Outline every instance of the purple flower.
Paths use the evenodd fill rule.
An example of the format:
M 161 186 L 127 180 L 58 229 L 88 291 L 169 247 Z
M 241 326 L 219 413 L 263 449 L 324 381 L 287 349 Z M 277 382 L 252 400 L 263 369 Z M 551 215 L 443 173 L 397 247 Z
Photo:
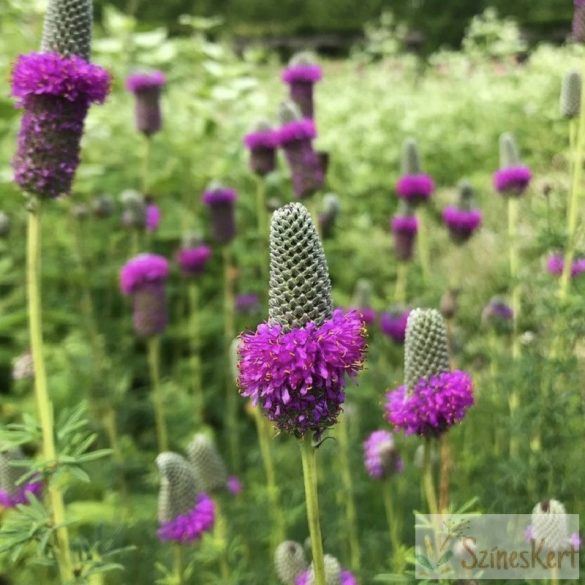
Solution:
M 184 276 L 198 276 L 202 274 L 208 261 L 212 255 L 212 251 L 210 247 L 205 245 L 201 245 L 191 248 L 184 248 L 178 251 L 176 256 L 176 260 L 179 265 Z
M 340 585 L 358 585 L 357 580 L 349 570 L 342 570 L 340 576 Z M 295 581 L 295 585 L 314 585 L 313 581 L 311 580 L 312 572 L 309 568 L 308 570 L 304 571 L 297 577 Z
M 562 275 L 564 267 L 564 256 L 556 254 L 550 256 L 547 262 L 547 269 L 549 273 L 558 276 Z M 585 258 L 579 258 L 574 261 L 571 268 L 571 277 L 573 278 L 585 272 Z
M 476 209 L 470 210 L 466 210 L 455 207 L 447 207 L 443 212 L 442 216 L 443 220 L 449 231 L 452 240 L 457 243 L 463 243 L 467 241 L 479 227 L 482 221 L 482 215 L 480 211 Z
M 198 496 L 193 508 L 189 513 L 182 514 L 169 521 L 161 523 L 158 532 L 159 539 L 163 541 L 172 541 L 180 543 L 191 543 L 200 539 L 205 532 L 211 532 L 215 523 L 215 505 L 212 499 L 204 493 L 200 493 Z
M 466 411 L 474 403 L 473 386 L 470 376 L 466 372 L 458 371 L 447 372 L 425 379 L 421 379 L 414 388 L 412 393 L 409 393 L 406 386 L 401 386 L 395 390 L 387 393 L 386 416 L 391 425 L 404 431 L 406 435 L 415 434 L 427 437 L 437 437 L 464 418 Z
M 0 506 L 4 508 L 11 508 L 29 503 L 29 495 L 39 498 L 43 489 L 43 484 L 39 481 L 30 481 L 20 486 L 17 486 L 14 490 L 10 491 L 4 489 L 0 489 Z
M 297 104 L 304 118 L 311 119 L 314 117 L 314 107 L 313 88 L 314 84 L 322 78 L 322 71 L 320 66 L 313 64 L 298 63 L 285 68 L 282 74 L 282 80 L 289 85 L 291 100 Z
M 319 65 L 311 64 L 298 64 L 289 66 L 282 71 L 282 79 L 284 83 L 291 84 L 297 82 L 303 82 L 316 83 L 322 79 L 322 70 Z
M 135 106 L 135 119 L 137 130 L 148 136 L 150 136 L 160 131 L 162 124 L 162 116 L 160 106 L 160 97 L 162 88 L 166 83 L 166 77 L 162 72 L 158 71 L 147 73 L 136 73 L 129 76 L 126 81 L 126 86 L 127 90 L 134 94 L 136 99 Z
M 339 309 L 319 327 L 310 321 L 306 326 L 283 333 L 280 325 L 260 324 L 254 333 L 243 334 L 240 338 L 239 386 L 243 396 L 251 398 L 255 404 L 260 403 L 269 418 L 281 430 L 292 433 L 299 437 L 308 432 L 319 433 L 335 423 L 343 402 L 346 378 L 355 376 L 362 367 L 366 348 L 365 332 L 362 320 L 356 312 L 345 312 Z
M 396 214 L 391 220 L 390 225 L 394 240 L 394 248 L 397 259 L 401 261 L 407 261 L 411 260 L 414 252 L 414 246 L 418 229 L 418 225 L 417 218 L 413 215 L 400 215 Z
M 213 185 L 203 193 L 202 202 L 210 209 L 211 220 L 212 224 L 212 232 L 215 240 L 220 244 L 227 244 L 236 236 L 236 230 L 234 205 L 237 198 L 237 194 L 235 190 L 218 185 Z
M 227 488 L 230 493 L 235 496 L 241 494 L 242 490 L 243 490 L 241 482 L 238 477 L 234 476 L 230 476 L 227 481 Z
M 355 311 L 359 316 L 365 325 L 372 324 L 376 319 L 376 312 L 373 308 L 367 307 L 353 307 L 348 310 L 351 311 Z
M 244 137 L 244 143 L 250 151 L 250 167 L 253 172 L 260 176 L 265 176 L 275 170 L 276 166 L 276 150 L 278 146 L 279 137 L 277 132 L 269 127 L 259 128 Z
M 404 343 L 408 318 L 411 311 L 409 310 L 386 312 L 382 313 L 380 320 L 380 327 L 383 333 L 392 338 L 395 342 L 400 344 Z
M 524 531 L 524 538 L 525 542 L 529 543 L 533 541 L 535 538 L 535 530 L 533 525 L 529 524 Z
M 527 188 L 532 178 L 532 173 L 528 167 L 524 166 L 514 166 L 497 170 L 494 174 L 493 179 L 494 188 L 500 194 L 508 196 L 521 196 Z
M 406 201 L 412 205 L 417 205 L 426 202 L 431 196 L 435 188 L 434 182 L 432 178 L 425 174 L 419 174 L 415 175 L 405 175 L 399 178 L 395 186 L 398 197 Z
M 582 544 L 582 540 L 579 534 L 580 533 L 572 533 L 570 537 L 569 538 L 569 543 L 572 548 L 576 550 L 580 550 Z
M 371 433 L 367 440 L 363 443 L 364 453 L 364 463 L 367 471 L 370 476 L 375 479 L 383 479 L 403 470 L 403 463 L 396 448 L 392 434 L 388 431 L 383 430 L 379 430 Z
M 145 216 L 145 226 L 147 231 L 152 232 L 157 230 L 160 224 L 161 218 L 161 212 L 159 206 L 153 203 L 149 203 L 146 205 Z
M 511 321 L 513 318 L 513 311 L 511 307 L 504 302 L 496 299 L 493 299 L 484 309 L 481 317 L 485 320 L 497 319 L 505 321 Z
M 169 272 L 168 261 L 163 257 L 158 255 L 145 253 L 137 256 L 126 263 L 121 270 L 120 275 L 120 284 L 123 294 L 130 295 L 134 293 L 143 285 L 164 282 L 168 278 Z
M 236 296 L 235 303 L 235 309 L 237 313 L 244 314 L 249 314 L 258 313 L 261 309 L 259 298 L 257 294 L 253 293 L 249 293 L 247 294 L 241 294 Z
M 80 143 L 83 132 L 85 118 L 91 103 L 104 103 L 110 87 L 110 76 L 105 70 L 76 56 L 65 57 L 52 53 L 31 53 L 17 58 L 12 73 L 12 94 L 17 100 L 17 106 L 23 108 L 24 112 L 18 137 L 17 151 L 13 161 L 14 180 L 24 191 L 44 197 L 53 198 L 70 192 L 74 175 L 80 161 Z

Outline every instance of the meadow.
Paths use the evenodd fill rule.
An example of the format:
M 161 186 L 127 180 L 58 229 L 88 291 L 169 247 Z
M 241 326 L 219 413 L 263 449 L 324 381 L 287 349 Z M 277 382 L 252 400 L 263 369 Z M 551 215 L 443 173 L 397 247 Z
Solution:
M 0 584 L 277 584 L 274 551 L 283 539 L 304 544 L 309 535 L 299 442 L 293 435 L 278 431 L 239 391 L 232 338 L 266 321 L 268 314 L 268 236 L 270 212 L 294 200 L 288 163 L 280 153 L 276 170 L 261 178 L 251 172 L 244 137 L 260 118 L 276 126 L 279 104 L 288 97 L 281 57 L 258 47 L 237 55 L 215 19 L 182 18 L 183 36 L 172 36 L 164 29 L 142 30 L 139 22 L 110 8 L 96 29 L 91 60 L 112 74 L 112 89 L 105 103 L 91 108 L 85 124 L 81 161 L 70 195 L 42 201 L 41 266 L 43 353 L 55 424 L 57 464 L 47 460 L 30 357 L 30 309 L 27 305 L 27 218 L 35 204 L 14 182 L 12 164 L 23 108 L 15 108 L 8 81 L 17 55 L 38 50 L 44 5 L 6 3 L 8 18 L 0 20 L 0 208 L 9 222 L 0 239 L 0 445 L 23 450 L 26 476 L 45 485 L 41 493 L 19 506 L 0 511 Z M 428 511 L 428 474 L 432 475 L 443 510 L 501 514 L 530 514 L 539 501 L 559 500 L 570 514 L 584 513 L 585 469 L 580 443 L 585 437 L 584 344 L 585 276 L 551 274 L 549 258 L 572 247 L 577 261 L 585 256 L 582 204 L 583 123 L 563 117 L 558 105 L 565 74 L 579 69 L 585 56 L 582 44 L 535 45 L 525 63 L 515 60 L 518 38 L 512 23 L 496 22 L 502 38 L 470 38 L 461 51 L 439 51 L 427 59 L 369 44 L 358 46 L 345 60 L 318 58 L 323 78 L 315 86 L 316 149 L 330 154 L 324 187 L 302 201 L 316 219 L 333 192 L 339 207 L 332 229 L 320 228 L 336 307 L 374 309 L 376 317 L 367 325 L 367 350 L 363 370 L 348 384 L 339 422 L 316 437 L 321 526 L 325 551 L 353 573 L 357 583 L 414 582 L 414 511 Z M 404 383 L 404 343 L 383 332 L 379 321 L 399 303 L 402 309 L 440 309 L 447 321 L 451 365 L 472 376 L 475 404 L 421 462 L 421 438 L 392 428 L 385 414 L 386 393 Z M 193 544 L 176 546 L 157 537 L 160 476 L 155 461 L 161 450 L 184 454 L 196 433 L 211 439 L 240 486 L 215 490 L 216 526 Z M 131 300 L 120 291 L 120 270 L 135 254 L 147 252 L 167 258 L 171 269 L 165 284 L 169 323 L 155 336 L 140 337 L 133 326 Z M 395 186 L 400 177 L 404 142 L 416 139 L 424 172 L 435 180 L 434 194 L 416 213 L 423 222 L 413 259 L 405 263 L 396 259 L 390 221 L 401 209 Z M 167 76 L 161 100 L 162 129 L 148 138 L 135 129 L 135 96 L 124 87 L 127 76 L 140 70 L 160 70 Z M 494 189 L 493 174 L 500 166 L 499 144 L 502 133 L 513 134 L 533 181 L 514 202 Z M 483 223 L 467 242 L 455 244 L 441 217 L 445 208 L 456 203 L 461 180 L 470 182 Z M 225 245 L 215 242 L 211 212 L 201 197 L 215 180 L 236 191 L 236 236 Z M 381 481 L 370 477 L 364 465 L 364 441 L 375 430 L 391 431 L 404 468 Z M 175 258 L 187 234 L 211 247 L 211 258 L 195 279 L 182 274 Z M 64 497 L 72 572 L 63 576 L 63 526 L 55 527 L 54 492 Z M 155 229 L 136 224 L 131 203 L 144 195 L 161 213 Z M 513 320 L 485 311 L 494 298 L 516 309 Z M 158 409 L 163 408 L 168 438 L 161 448 Z M 10 473 L 0 465 L 0 488 L 5 491 Z

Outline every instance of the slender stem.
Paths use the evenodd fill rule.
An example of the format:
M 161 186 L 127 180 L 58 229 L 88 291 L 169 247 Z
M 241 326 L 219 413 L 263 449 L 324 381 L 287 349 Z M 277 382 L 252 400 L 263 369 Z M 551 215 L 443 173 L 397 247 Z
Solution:
M 440 446 L 440 470 L 439 493 L 439 509 L 441 513 L 447 512 L 449 505 L 449 476 L 451 468 L 451 457 L 447 433 L 443 433 L 439 440 Z
M 229 245 L 223 246 L 224 282 L 224 348 L 226 363 L 229 363 L 231 356 L 231 345 L 235 336 L 234 293 L 234 285 L 232 259 L 232 252 Z M 239 469 L 239 435 L 238 431 L 236 391 L 234 387 L 233 378 L 229 370 L 227 368 L 225 377 L 226 387 L 226 426 L 228 434 L 228 440 L 231 468 L 235 470 Z
M 339 441 L 339 457 L 341 477 L 342 496 L 344 503 L 346 518 L 346 527 L 352 568 L 358 572 L 361 567 L 361 554 L 357 526 L 357 519 L 351 470 L 349 456 L 349 441 L 347 419 L 345 415 L 341 415 L 337 427 L 337 437 Z
M 131 253 L 133 256 L 137 255 L 140 251 L 141 246 L 140 239 L 140 234 L 138 228 L 135 227 L 131 229 Z
M 31 349 L 35 372 L 34 383 L 38 414 L 41 426 L 43 454 L 47 466 L 52 467 L 56 465 L 58 460 L 55 442 L 55 433 L 52 404 L 49 395 L 44 356 L 42 324 L 41 277 L 41 235 L 42 201 L 34 201 L 34 208 L 28 212 L 27 262 L 27 290 Z M 50 481 L 48 490 L 56 536 L 56 555 L 62 582 L 67 582 L 73 578 L 73 571 L 63 496 L 59 488 Z
M 150 187 L 150 166 L 152 139 L 149 135 L 145 135 L 144 146 L 144 150 L 142 172 L 142 187 L 143 195 L 148 195 Z
M 281 506 L 279 502 L 279 491 L 275 473 L 271 447 L 269 439 L 269 428 L 266 420 L 258 407 L 253 407 L 253 412 L 256 425 L 262 461 L 266 478 L 270 502 L 273 523 L 272 530 L 272 545 L 275 549 L 279 544 L 285 540 L 285 524 Z
M 432 461 L 432 439 L 426 437 L 424 445 L 423 481 L 425 495 L 430 514 L 439 514 L 433 478 Z
M 227 524 L 219 502 L 216 497 L 214 501 L 216 510 L 216 523 L 215 536 L 221 553 L 219 561 L 221 578 L 223 585 L 231 585 L 228 549 Z
M 158 451 L 160 452 L 167 451 L 169 446 L 164 410 L 164 402 L 160 380 L 160 336 L 152 336 L 147 340 L 148 354 L 148 361 L 151 380 L 152 401 L 154 409 L 156 430 Z
M 258 226 L 258 235 L 260 258 L 260 269 L 262 282 L 267 283 L 269 279 L 268 229 L 268 216 L 266 206 L 266 185 L 263 177 L 257 177 L 256 202 L 256 211 Z
M 420 208 L 416 214 L 418 222 L 417 241 L 417 245 L 424 283 L 426 284 L 430 283 L 430 253 L 425 218 L 426 214 L 424 208 Z
M 394 297 L 396 303 L 400 304 L 404 304 L 406 301 L 407 282 L 408 268 L 408 263 L 404 262 L 398 262 Z
M 300 442 L 303 472 L 308 524 L 311 542 L 315 581 L 314 585 L 326 585 L 325 574 L 323 544 L 319 516 L 319 509 L 317 487 L 317 473 L 316 454 L 312 443 L 310 434 L 306 434 Z
M 174 548 L 175 555 L 174 559 L 175 571 L 177 579 L 177 585 L 185 585 L 184 574 L 184 552 L 182 544 L 176 544 Z
M 191 374 L 193 386 L 193 393 L 195 413 L 195 423 L 198 425 L 202 423 L 204 419 L 204 402 L 202 378 L 201 363 L 201 343 L 199 313 L 199 287 L 197 282 L 191 281 L 188 287 L 191 340 L 191 353 L 190 358 Z
M 393 553 L 396 553 L 400 546 L 399 532 L 398 527 L 398 520 L 395 515 L 394 511 L 391 485 L 390 480 L 386 479 L 383 485 L 383 495 L 386 517 L 388 525 L 390 541 Z
M 319 203 L 318 194 L 316 193 L 310 197 L 308 204 L 309 209 L 315 228 L 317 232 L 320 237 L 322 236 L 321 231 L 321 226 L 319 220 Z
M 521 307 L 520 298 L 520 287 L 518 281 L 518 270 L 519 264 L 517 243 L 518 214 L 519 210 L 517 197 L 508 197 L 508 237 L 509 257 L 510 277 L 512 289 L 513 330 L 512 351 L 512 355 L 515 360 L 520 356 L 520 348 L 518 335 L 519 331 L 518 325 Z

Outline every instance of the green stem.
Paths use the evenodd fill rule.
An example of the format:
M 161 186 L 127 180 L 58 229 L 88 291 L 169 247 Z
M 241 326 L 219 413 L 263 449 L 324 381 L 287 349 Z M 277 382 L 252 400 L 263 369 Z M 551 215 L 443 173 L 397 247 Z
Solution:
M 226 363 L 229 364 L 231 357 L 231 345 L 235 336 L 235 326 L 233 277 L 232 254 L 230 246 L 226 244 L 223 248 L 224 280 L 224 347 Z M 239 442 L 238 431 L 236 391 L 234 387 L 233 378 L 228 368 L 225 375 L 226 388 L 226 426 L 228 434 L 228 440 L 231 468 L 236 472 L 239 468 Z
M 160 380 L 160 336 L 152 336 L 147 340 L 148 356 L 148 360 L 151 382 L 152 401 L 154 410 L 158 451 L 163 452 L 168 450 L 169 445 L 164 410 L 164 402 Z
M 141 246 L 139 229 L 135 227 L 131 229 L 131 252 L 132 256 L 139 254 Z
M 227 525 L 225 517 L 222 512 L 222 509 L 217 498 L 214 500 L 216 511 L 216 522 L 215 537 L 218 543 L 219 548 L 221 552 L 219 561 L 221 578 L 223 585 L 231 585 L 228 549 L 228 544 Z
M 314 585 L 326 585 L 325 574 L 323 544 L 319 516 L 319 509 L 317 487 L 317 473 L 316 454 L 315 449 L 312 444 L 311 436 L 308 432 L 300 442 L 303 471 L 305 494 L 307 513 L 311 543 L 315 581 Z
M 518 281 L 518 269 L 519 265 L 518 250 L 518 237 L 517 230 L 518 226 L 519 202 L 517 197 L 508 197 L 508 239 L 509 257 L 510 277 L 512 288 L 512 297 L 511 301 L 513 313 L 513 328 L 512 355 L 515 360 L 520 356 L 519 334 L 519 317 L 521 308 L 520 297 L 520 287 Z
M 184 577 L 184 554 L 183 545 L 177 543 L 174 548 L 175 556 L 174 561 L 174 565 L 177 581 L 177 585 L 184 585 L 185 582 Z
M 342 496 L 345 504 L 346 526 L 350 555 L 351 565 L 352 569 L 359 571 L 361 567 L 361 554 L 357 526 L 357 517 L 355 503 L 353 495 L 354 491 L 350 466 L 349 453 L 349 441 L 347 420 L 345 415 L 341 415 L 337 426 L 339 445 L 340 468 L 342 483 Z
M 204 419 L 204 401 L 201 366 L 201 343 L 199 313 L 199 287 L 197 282 L 191 281 L 188 288 L 190 320 L 191 340 L 191 354 L 190 358 L 191 374 L 193 385 L 193 393 L 195 413 L 195 422 L 197 426 L 202 423 Z
M 439 514 L 433 478 L 432 461 L 432 439 L 426 437 L 424 445 L 423 481 L 423 485 L 426 499 L 430 514 Z
M 32 202 L 35 207 L 28 212 L 27 262 L 27 290 L 31 349 L 35 372 L 34 383 L 38 414 L 41 426 L 43 454 L 47 466 L 51 468 L 57 465 L 58 460 L 55 441 L 55 433 L 52 404 L 49 395 L 44 356 L 42 325 L 41 276 L 41 234 L 42 202 L 39 200 Z M 73 568 L 69 543 L 69 536 L 66 524 L 64 499 L 60 489 L 53 482 L 49 482 L 48 493 L 52 511 L 53 523 L 56 528 L 56 554 L 61 580 L 65 583 L 73 579 Z
M 142 172 L 142 189 L 143 195 L 148 195 L 150 187 L 150 166 L 152 139 L 150 136 L 145 135 L 144 145 L 144 150 Z
M 400 304 L 404 304 L 406 301 L 407 282 L 408 268 L 408 263 L 404 262 L 398 262 L 394 297 L 396 303 Z
M 383 495 L 386 517 L 388 525 L 390 541 L 393 553 L 396 554 L 400 546 L 400 543 L 397 519 L 394 512 L 393 502 L 390 479 L 384 480 L 383 489 Z
M 426 227 L 425 211 L 424 208 L 420 208 L 416 214 L 418 221 L 417 244 L 423 278 L 423 280 L 427 285 L 430 281 L 430 255 L 428 239 L 428 235 Z
M 439 509 L 441 513 L 447 512 L 449 504 L 449 478 L 451 466 L 451 458 L 448 440 L 448 433 L 444 433 L 439 439 L 440 455 L 440 468 L 439 491 Z
M 257 177 L 256 202 L 256 211 L 258 226 L 258 236 L 260 256 L 260 266 L 262 282 L 268 283 L 269 277 L 269 265 L 268 242 L 269 238 L 268 231 L 268 216 L 266 206 L 266 185 L 263 177 Z
M 279 501 L 279 491 L 274 468 L 274 464 L 270 444 L 268 432 L 269 428 L 266 420 L 258 407 L 252 407 L 257 430 L 261 456 L 265 474 L 270 501 L 273 524 L 272 535 L 272 545 L 274 549 L 285 540 L 285 525 L 283 513 Z

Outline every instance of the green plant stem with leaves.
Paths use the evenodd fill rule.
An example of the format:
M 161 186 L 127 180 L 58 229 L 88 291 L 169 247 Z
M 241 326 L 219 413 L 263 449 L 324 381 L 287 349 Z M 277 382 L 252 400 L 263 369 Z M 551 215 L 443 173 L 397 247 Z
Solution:
M 189 309 L 189 318 L 188 323 L 190 331 L 190 364 L 195 414 L 195 424 L 198 425 L 202 424 L 204 417 L 205 402 L 203 393 L 201 351 L 201 338 L 199 312 L 200 308 L 199 303 L 199 284 L 195 281 L 190 281 L 188 285 Z
M 407 293 L 408 263 L 406 262 L 399 261 L 396 266 L 397 271 L 394 295 L 394 299 L 397 304 L 402 304 L 406 303 Z
M 349 455 L 349 440 L 347 419 L 345 415 L 341 415 L 337 425 L 337 436 L 339 443 L 339 455 L 341 479 L 341 493 L 345 511 L 347 536 L 350 554 L 351 567 L 358 572 L 361 567 L 361 554 L 357 526 L 357 517 L 353 493 L 354 493 Z
M 312 552 L 315 581 L 314 585 L 326 585 L 325 575 L 323 543 L 320 524 L 317 485 L 318 485 L 317 476 L 316 450 L 313 445 L 311 436 L 308 432 L 300 441 L 305 493 L 305 497 Z
M 388 526 L 390 542 L 392 548 L 392 552 L 396 554 L 400 547 L 399 529 L 398 524 L 398 519 L 395 513 L 393 502 L 392 488 L 390 479 L 384 479 L 382 488 L 385 512 Z
M 160 377 L 160 337 L 156 335 L 148 338 L 147 343 L 148 362 L 151 382 L 151 390 L 152 402 L 154 410 L 158 451 L 161 452 L 167 451 L 169 447 L 168 433 L 166 423 L 164 408 L 164 400 L 162 392 Z
M 143 195 L 148 195 L 150 187 L 150 170 L 152 151 L 152 137 L 145 134 L 144 139 L 144 150 L 142 164 L 142 181 L 141 186 Z
M 175 544 L 174 549 L 174 568 L 176 577 L 176 581 L 177 585 L 184 585 L 185 583 L 184 550 L 184 546 L 181 544 Z
M 424 284 L 429 284 L 431 276 L 430 259 L 430 254 L 428 238 L 428 234 L 426 226 L 426 212 L 423 206 L 417 210 L 416 215 L 418 221 L 417 242 L 417 246 Z
M 219 559 L 219 565 L 222 585 L 231 585 L 230 569 L 229 558 L 228 543 L 227 522 L 218 498 L 216 497 L 214 501 L 216 512 L 216 520 L 215 537 L 220 554 Z
M 438 514 L 439 512 L 436 495 L 433 478 L 432 459 L 432 438 L 425 438 L 424 447 L 423 470 L 423 486 L 428 508 L 430 514 Z
M 42 326 L 41 263 L 41 241 L 42 201 L 36 199 L 29 201 L 27 248 L 27 292 L 31 351 L 35 370 L 34 383 L 38 414 L 41 426 L 43 455 L 48 468 L 53 469 L 58 463 L 58 458 L 55 441 L 54 413 L 49 393 L 47 377 L 45 368 Z M 67 583 L 73 578 L 73 567 L 69 542 L 69 537 L 66 521 L 64 500 L 60 488 L 50 480 L 48 487 L 48 492 L 56 539 L 56 556 L 62 582 Z

